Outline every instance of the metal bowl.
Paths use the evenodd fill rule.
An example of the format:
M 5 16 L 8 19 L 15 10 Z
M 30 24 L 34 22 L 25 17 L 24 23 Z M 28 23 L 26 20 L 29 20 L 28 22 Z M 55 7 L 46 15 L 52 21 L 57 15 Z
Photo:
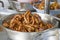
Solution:
M 60 39 L 60 28 L 56 28 L 49 30 L 42 33 L 42 35 L 36 34 L 40 36 L 37 37 L 36 35 L 36 38 L 33 40 L 60 40 L 59 37 Z
M 45 30 L 41 32 L 20 32 L 16 31 L 3 27 L 7 32 L 9 38 L 13 40 L 32 40 L 36 37 L 34 36 L 38 36 L 36 35 L 39 34 L 45 31 L 47 30 Z M 54 25 L 53 28 L 59 27 L 58 26 L 58 21 L 54 20 L 56 19 L 51 16 L 47 14 L 36 13 L 39 15 L 40 15 L 41 19 L 45 22 L 48 22 L 53 24 Z M 4 17 L 2 21 L 3 22 L 4 20 L 8 21 L 6 20 L 10 20 L 8 19 L 14 15 L 16 14 L 12 14 L 12 15 Z M 52 29 L 51 27 L 50 29 L 46 29 L 48 30 Z M 2 24 L 2 23 L 1 22 L 1 24 Z

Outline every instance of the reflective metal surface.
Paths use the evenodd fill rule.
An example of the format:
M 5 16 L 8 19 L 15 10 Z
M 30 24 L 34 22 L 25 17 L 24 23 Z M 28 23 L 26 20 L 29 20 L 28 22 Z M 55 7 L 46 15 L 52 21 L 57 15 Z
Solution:
M 42 32 L 17 32 L 17 31 L 14 31 L 3 27 L 7 31 L 8 37 L 13 40 L 32 40 L 35 39 L 35 36 L 37 36 L 37 34 L 42 34 Z M 41 16 L 41 18 L 44 22 L 49 22 L 49 23 L 52 23 L 54 26 L 53 28 L 55 28 L 58 27 L 58 21 L 55 20 L 56 19 L 49 15 L 47 14 L 36 13 L 39 14 Z M 12 17 L 14 15 L 6 16 L 7 17 L 1 18 L 4 19 L 2 20 L 3 23 L 3 20 L 6 20 L 6 21 L 9 20 L 9 17 Z M 47 30 L 50 30 L 50 29 L 47 29 Z M 6 19 L 5 18 L 6 18 Z M 51 28 L 52 29 L 52 28 Z M 45 30 L 46 31 L 46 30 Z M 43 31 L 44 32 L 44 31 Z
M 49 8 L 50 4 L 50 0 L 45 0 L 45 4 L 44 13 L 49 14 L 50 12 L 50 8 L 49 10 L 50 6 Z
M 56 29 L 53 29 L 43 32 L 42 35 L 37 36 L 39 37 L 35 36 L 37 37 L 33 40 L 60 40 L 59 37 L 60 39 L 60 29 L 58 28 L 54 28 Z M 38 34 L 37 33 L 37 35 L 38 35 Z

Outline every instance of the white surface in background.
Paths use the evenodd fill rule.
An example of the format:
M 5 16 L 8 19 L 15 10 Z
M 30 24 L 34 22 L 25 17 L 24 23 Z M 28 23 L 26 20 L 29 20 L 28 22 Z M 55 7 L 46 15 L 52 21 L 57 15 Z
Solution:
M 13 13 L 17 13 L 17 11 L 15 10 L 11 10 L 3 8 L 0 8 L 0 14 L 7 15 L 9 15 Z

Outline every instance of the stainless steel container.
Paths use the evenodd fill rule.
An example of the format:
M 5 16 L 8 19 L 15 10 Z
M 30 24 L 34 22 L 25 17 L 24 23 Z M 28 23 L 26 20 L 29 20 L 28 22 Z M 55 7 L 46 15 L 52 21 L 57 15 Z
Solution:
M 44 32 L 43 30 L 42 32 L 17 32 L 18 31 L 10 30 L 10 29 L 5 28 L 4 26 L 3 28 L 7 31 L 8 37 L 13 40 L 33 40 L 38 37 L 38 35 L 41 35 L 43 31 Z M 44 22 L 49 22 L 52 23 L 54 25 L 53 28 L 55 28 L 58 27 L 58 21 L 55 20 L 55 18 L 53 18 L 53 17 L 47 14 L 36 13 L 39 14 L 41 16 L 41 18 Z M 9 17 L 13 16 L 13 15 L 7 16 L 3 18 L 3 20 L 6 20 L 6 21 L 9 20 Z M 47 30 L 50 30 L 50 29 L 47 29 Z M 2 21 L 2 22 L 4 22 Z M 37 34 L 39 34 L 37 35 Z M 52 29 L 52 28 L 51 28 Z M 45 30 L 46 31 L 46 30 Z M 37 37 L 36 37 L 37 36 Z
M 39 37 L 35 36 L 37 37 L 33 40 L 60 40 L 60 28 L 55 28 L 50 30 L 49 30 L 42 33 L 42 35 L 37 36 Z M 37 35 L 38 35 L 38 34 L 37 33 Z

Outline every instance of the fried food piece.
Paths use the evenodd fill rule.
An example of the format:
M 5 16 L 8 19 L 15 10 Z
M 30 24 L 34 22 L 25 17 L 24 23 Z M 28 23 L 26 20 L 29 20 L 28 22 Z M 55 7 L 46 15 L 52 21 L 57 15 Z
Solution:
M 51 10 L 60 9 L 60 4 L 59 4 L 56 2 L 55 2 L 51 4 L 50 7 Z
M 41 19 L 41 17 L 37 14 L 30 14 L 32 13 L 28 10 L 29 11 L 25 11 L 27 12 L 23 14 L 18 14 L 14 15 L 10 21 L 8 22 L 3 22 L 3 26 L 7 28 L 21 32 L 39 32 L 53 27 L 52 24 L 48 23 L 44 23 Z
M 6 22 L 3 23 L 4 27 L 9 27 L 9 24 Z
M 45 5 L 45 3 L 43 1 L 39 4 L 38 9 L 43 10 Z

